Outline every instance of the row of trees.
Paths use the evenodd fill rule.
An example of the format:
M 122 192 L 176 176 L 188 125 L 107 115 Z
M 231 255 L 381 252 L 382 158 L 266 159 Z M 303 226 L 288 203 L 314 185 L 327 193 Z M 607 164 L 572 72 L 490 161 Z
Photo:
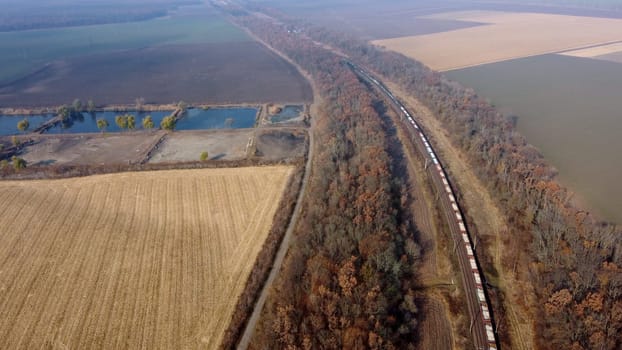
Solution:
M 84 105 L 80 99 L 75 99 L 71 105 L 63 105 L 57 110 L 57 114 L 63 126 L 70 127 L 74 120 L 83 120 L 83 112 L 89 113 L 95 117 L 96 105 L 91 99 Z M 123 114 L 115 117 L 115 124 L 122 130 L 126 129 L 133 130 L 136 128 L 136 120 L 134 115 L 130 114 Z M 174 115 L 164 117 L 159 126 L 165 130 L 175 130 L 176 120 Z M 142 127 L 145 129 L 152 129 L 155 127 L 152 116 L 148 115 L 142 119 Z M 106 119 L 101 118 L 96 120 L 97 126 L 103 133 L 110 124 Z M 17 123 L 18 130 L 24 132 L 28 129 L 30 125 L 27 118 Z M 137 111 L 143 111 L 145 101 L 144 98 L 137 98 L 135 103 Z M 181 101 L 176 104 L 180 113 L 186 113 L 188 106 L 184 101 Z
M 134 130 L 136 126 L 135 116 L 130 114 L 126 114 L 122 115 L 115 116 L 115 122 L 118 127 L 122 130 L 126 129 L 130 130 Z M 172 115 L 162 118 L 160 125 L 162 129 L 171 131 L 175 129 L 176 122 L 176 118 Z M 143 129 L 150 130 L 154 128 L 155 126 L 153 119 L 151 115 L 147 115 L 142 119 L 141 124 Z M 101 118 L 96 121 L 98 129 L 100 129 L 103 133 L 109 125 L 108 121 L 103 118 Z
M 130 114 L 123 114 L 115 117 L 115 124 L 122 130 L 126 129 L 133 130 L 136 128 L 136 120 L 134 115 Z M 176 122 L 174 116 L 166 116 L 161 122 L 160 127 L 165 130 L 174 130 Z M 147 115 L 142 120 L 142 128 L 149 130 L 155 127 L 153 119 L 151 115 Z M 29 128 L 30 124 L 27 118 L 26 118 L 17 122 L 17 129 L 22 132 L 26 132 Z M 103 133 L 109 126 L 109 122 L 103 118 L 100 118 L 95 121 L 97 126 Z
M 119 115 L 115 117 L 115 122 L 117 125 L 121 130 L 126 129 L 131 130 L 135 129 L 135 119 L 134 115 L 128 114 L 122 114 L 124 115 Z
M 96 110 L 96 106 L 93 100 L 89 100 L 84 105 L 80 99 L 75 99 L 71 105 L 63 105 L 57 110 L 57 114 L 61 120 L 65 120 L 74 116 L 79 113 L 89 113 L 93 114 Z
M 290 35 L 285 28 L 255 17 L 238 15 L 237 20 L 273 47 L 284 53 L 312 75 L 324 102 L 316 119 L 316 147 L 312 175 L 309 181 L 302 217 L 281 272 L 268 299 L 251 346 L 258 349 L 271 348 L 365 348 L 402 349 L 415 348 L 418 312 L 414 297 L 416 288 L 415 275 L 420 249 L 414 238 L 414 228 L 404 219 L 400 199 L 402 192 L 399 182 L 394 179 L 384 126 L 376 108 L 377 102 L 367 89 L 334 53 L 317 47 L 311 40 Z
M 597 221 L 585 211 L 571 204 L 572 194 L 556 181 L 556 171 L 546 163 L 538 151 L 517 132 L 513 123 L 471 89 L 465 88 L 415 61 L 397 53 L 384 51 L 368 44 L 323 29 L 307 26 L 303 32 L 316 40 L 338 48 L 363 65 L 369 67 L 414 95 L 430 108 L 447 129 L 455 145 L 467 155 L 476 173 L 497 200 L 511 225 L 510 240 L 513 248 L 508 255 L 526 263 L 517 277 L 530 282 L 544 308 L 536 306 L 532 309 L 538 347 L 542 349 L 618 349 L 622 347 L 622 244 L 620 228 Z

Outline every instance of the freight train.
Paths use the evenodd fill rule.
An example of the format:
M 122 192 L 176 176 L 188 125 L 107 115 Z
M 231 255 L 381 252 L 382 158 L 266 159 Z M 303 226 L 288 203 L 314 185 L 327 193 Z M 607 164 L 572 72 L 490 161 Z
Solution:
M 461 243 L 464 247 L 469 264 L 470 272 L 470 276 L 465 276 L 465 278 L 472 278 L 474 282 L 477 301 L 479 306 L 478 315 L 472 315 L 477 319 L 481 315 L 479 321 L 483 322 L 483 328 L 485 332 L 486 345 L 488 350 L 497 350 L 498 346 L 492 315 L 486 295 L 485 287 L 473 248 L 472 242 L 467 231 L 466 225 L 447 175 L 432 146 L 422 129 L 414 119 L 413 116 L 397 98 L 377 79 L 357 65 L 349 61 L 344 61 L 357 75 L 383 92 L 387 97 L 401 112 L 403 121 L 412 127 L 419 138 L 423 147 L 434 167 L 433 171 L 437 172 L 442 184 L 442 190 L 450 203 L 453 214 L 451 219 L 456 221 L 459 232 Z

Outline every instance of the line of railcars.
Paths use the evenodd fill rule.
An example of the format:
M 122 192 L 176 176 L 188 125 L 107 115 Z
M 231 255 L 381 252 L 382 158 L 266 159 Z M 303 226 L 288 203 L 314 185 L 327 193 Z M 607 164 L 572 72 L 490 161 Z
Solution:
M 463 217 L 455 198 L 454 194 L 442 165 L 439 163 L 438 158 L 429 141 L 411 115 L 407 110 L 384 85 L 354 64 L 347 62 L 349 66 L 361 75 L 368 81 L 375 85 L 388 96 L 395 105 L 399 107 L 404 117 L 403 120 L 407 121 L 416 131 L 421 140 L 441 179 L 445 191 L 455 215 L 467 256 L 472 274 L 476 287 L 476 294 L 485 328 L 488 346 L 488 350 L 497 350 L 497 345 L 492 320 L 490 315 L 489 306 L 486 299 L 480 271 L 478 267 L 472 247 L 471 241 L 468 235 Z

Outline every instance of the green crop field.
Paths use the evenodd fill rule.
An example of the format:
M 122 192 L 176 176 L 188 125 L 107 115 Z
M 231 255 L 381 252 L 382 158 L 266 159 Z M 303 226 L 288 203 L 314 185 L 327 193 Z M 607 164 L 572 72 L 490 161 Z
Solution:
M 559 170 L 561 180 L 595 211 L 608 220 L 622 224 L 622 182 L 622 164 L 619 153 L 622 148 L 620 133 L 622 129 L 622 102 L 619 93 L 622 89 L 622 64 L 597 60 L 556 55 L 543 55 L 469 68 L 445 73 L 452 79 L 474 88 L 480 95 L 488 98 L 504 112 L 518 116 L 518 130 L 526 136 L 529 142 L 539 148 L 549 162 Z
M 23 31 L 0 33 L 0 85 L 20 78 L 43 67 L 46 63 L 60 59 L 88 54 L 116 51 L 171 44 L 214 43 L 250 41 L 245 33 L 220 17 L 213 15 L 204 16 L 180 16 L 137 22 Z

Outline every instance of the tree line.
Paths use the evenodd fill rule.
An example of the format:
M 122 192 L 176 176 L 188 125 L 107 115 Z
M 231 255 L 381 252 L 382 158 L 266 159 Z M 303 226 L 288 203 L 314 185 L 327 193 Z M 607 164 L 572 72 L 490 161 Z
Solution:
M 72 104 L 60 106 L 56 111 L 56 115 L 60 123 L 63 128 L 70 128 L 76 120 L 83 121 L 84 117 L 83 113 L 89 113 L 95 119 L 97 107 L 91 99 L 84 105 L 80 99 L 75 99 Z M 116 115 L 114 121 L 120 130 L 134 130 L 136 127 L 136 117 L 131 113 Z M 175 129 L 177 120 L 174 114 L 162 118 L 160 125 L 161 129 L 171 131 Z M 150 130 L 156 127 L 152 115 L 147 115 L 141 119 L 141 124 L 143 129 Z M 103 134 L 110 125 L 108 120 L 104 118 L 97 118 L 95 121 L 98 128 Z M 17 122 L 17 129 L 22 132 L 26 132 L 30 126 L 29 119 L 25 118 Z M 185 113 L 187 109 L 187 104 L 182 101 L 176 103 L 180 113 Z M 136 107 L 137 111 L 142 111 L 144 102 L 142 98 L 136 99 Z
M 293 35 L 283 27 L 262 19 L 243 15 L 238 10 L 236 20 L 272 46 L 291 58 L 313 77 L 322 99 L 321 112 L 317 115 L 315 133 L 318 146 L 315 150 L 314 163 L 301 218 L 288 254 L 270 295 L 251 344 L 251 348 L 331 348 L 409 349 L 415 347 L 419 313 L 415 299 L 417 265 L 421 250 L 414 238 L 414 226 L 404 218 L 400 200 L 403 192 L 400 183 L 394 176 L 384 126 L 377 110 L 375 98 L 334 53 L 317 47 L 311 40 Z

